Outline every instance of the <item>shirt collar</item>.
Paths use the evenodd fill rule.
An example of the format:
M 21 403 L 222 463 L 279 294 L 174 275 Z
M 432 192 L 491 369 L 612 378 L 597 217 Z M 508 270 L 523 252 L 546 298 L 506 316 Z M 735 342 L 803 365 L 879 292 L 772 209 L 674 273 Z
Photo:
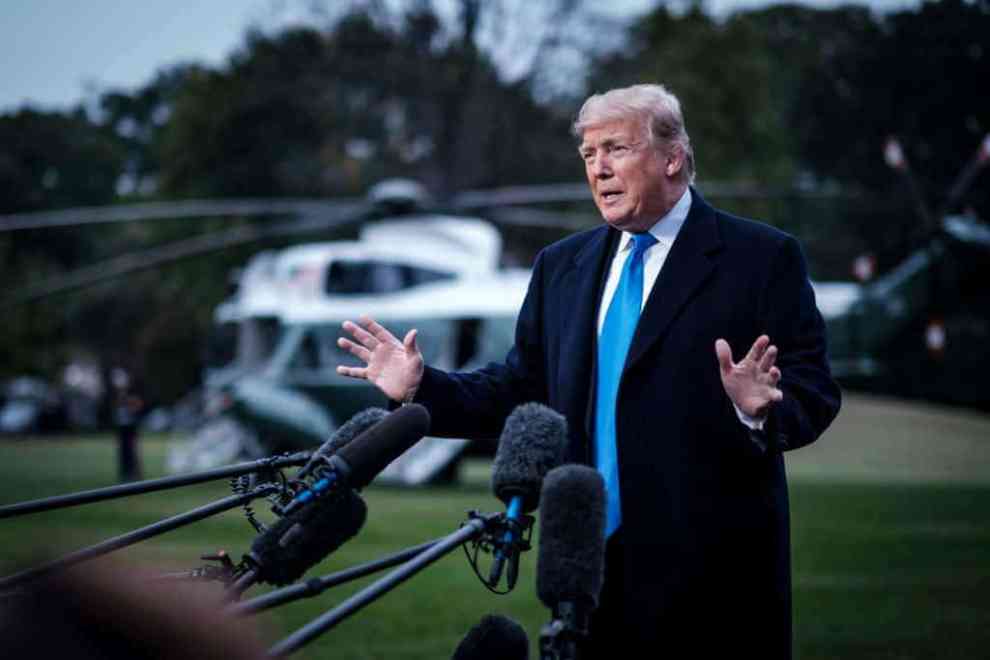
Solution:
M 668 248 L 672 245 L 685 221 L 689 213 L 692 199 L 690 187 L 686 187 L 684 192 L 675 205 L 648 230 L 664 247 Z M 621 252 L 631 247 L 633 233 L 622 231 L 618 250 Z

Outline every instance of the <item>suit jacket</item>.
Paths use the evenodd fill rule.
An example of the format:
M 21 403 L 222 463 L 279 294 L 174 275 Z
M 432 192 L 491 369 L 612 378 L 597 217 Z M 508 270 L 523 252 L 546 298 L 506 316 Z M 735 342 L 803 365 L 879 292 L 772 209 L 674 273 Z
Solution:
M 817 310 L 801 250 L 794 238 L 770 227 L 714 210 L 692 189 L 692 207 L 643 310 L 626 361 L 617 403 L 617 447 L 623 512 L 626 629 L 615 632 L 660 651 L 706 657 L 743 650 L 758 657 L 791 657 L 789 512 L 782 451 L 813 442 L 839 411 L 840 394 L 828 371 L 823 320 Z M 416 397 L 431 410 L 435 435 L 496 438 L 507 415 L 519 403 L 539 400 L 568 418 L 570 460 L 591 464 L 597 316 L 606 270 L 618 243 L 619 231 L 604 226 L 569 237 L 543 250 L 536 260 L 528 293 L 518 319 L 515 343 L 504 364 L 492 364 L 476 372 L 449 374 L 428 368 Z M 763 433 L 753 433 L 741 424 L 722 386 L 714 346 L 716 338 L 726 338 L 737 361 L 764 332 L 778 347 L 784 399 L 772 407 Z

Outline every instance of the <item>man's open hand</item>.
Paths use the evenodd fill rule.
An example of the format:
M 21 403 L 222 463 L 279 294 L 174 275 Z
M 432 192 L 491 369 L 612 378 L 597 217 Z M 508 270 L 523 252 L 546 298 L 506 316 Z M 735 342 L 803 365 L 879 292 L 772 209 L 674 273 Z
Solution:
M 349 321 L 343 322 L 343 329 L 351 334 L 356 342 L 342 337 L 338 339 L 338 345 L 347 350 L 365 363 L 364 367 L 337 366 L 337 373 L 354 378 L 365 379 L 379 388 L 386 396 L 395 401 L 404 401 L 410 399 L 418 388 L 424 371 L 423 357 L 416 343 L 417 329 L 410 330 L 401 342 L 389 331 L 369 317 L 362 316 L 359 325 Z
M 756 340 L 747 354 L 739 363 L 733 363 L 730 345 L 723 339 L 717 339 L 715 346 L 723 386 L 728 396 L 739 410 L 754 418 L 764 418 L 773 403 L 783 400 L 783 393 L 777 386 L 782 372 L 774 365 L 777 355 L 777 347 L 770 344 L 769 336 L 763 335 Z

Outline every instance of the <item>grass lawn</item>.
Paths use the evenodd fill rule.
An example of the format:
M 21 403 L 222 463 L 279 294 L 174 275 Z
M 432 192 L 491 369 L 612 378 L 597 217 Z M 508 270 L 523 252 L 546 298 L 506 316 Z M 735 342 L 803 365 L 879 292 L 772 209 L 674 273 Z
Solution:
M 796 656 L 800 658 L 986 658 L 990 640 L 990 416 L 862 397 L 848 397 L 839 420 L 818 444 L 787 455 L 791 486 Z M 535 597 L 535 551 L 524 556 L 520 584 L 509 596 L 494 596 L 481 587 L 459 552 L 444 559 L 298 653 L 298 658 L 448 658 L 464 633 L 486 613 L 501 612 L 521 622 L 534 642 L 548 614 Z M 0 521 L 0 573 L 4 574 L 228 495 L 226 482 L 215 483 Z M 319 576 L 455 530 L 469 509 L 501 510 L 487 487 L 488 467 L 483 461 L 466 464 L 460 487 L 411 490 L 368 488 L 365 494 L 370 516 L 361 534 L 309 573 Z M 110 436 L 10 441 L 0 443 L 0 504 L 111 484 L 114 479 L 114 444 Z M 224 547 L 237 558 L 248 548 L 255 533 L 236 510 L 115 552 L 115 557 L 170 570 L 201 565 L 199 555 Z M 274 641 L 337 604 L 373 577 L 261 615 L 267 635 Z M 141 446 L 147 473 L 161 475 L 166 440 L 146 437 Z

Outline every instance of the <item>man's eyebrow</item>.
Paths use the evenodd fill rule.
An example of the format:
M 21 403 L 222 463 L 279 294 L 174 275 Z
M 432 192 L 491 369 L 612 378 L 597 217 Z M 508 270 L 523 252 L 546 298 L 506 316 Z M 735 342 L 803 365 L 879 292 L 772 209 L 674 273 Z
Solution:
M 614 146 L 618 142 L 624 142 L 623 138 L 614 138 L 610 137 L 604 139 L 597 144 L 593 144 L 583 143 L 578 146 L 578 151 L 583 152 L 589 149 L 593 149 L 599 146 L 608 148 Z

